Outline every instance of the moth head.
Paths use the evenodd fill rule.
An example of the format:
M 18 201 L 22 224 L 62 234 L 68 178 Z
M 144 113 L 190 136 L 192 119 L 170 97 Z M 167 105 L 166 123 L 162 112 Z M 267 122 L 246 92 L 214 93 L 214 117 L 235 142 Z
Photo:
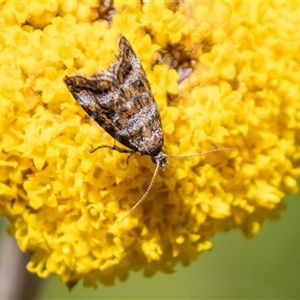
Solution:
M 167 159 L 168 155 L 162 151 L 161 150 L 158 154 L 152 157 L 152 161 L 157 165 L 163 170 L 165 169 L 165 165 L 168 163 Z

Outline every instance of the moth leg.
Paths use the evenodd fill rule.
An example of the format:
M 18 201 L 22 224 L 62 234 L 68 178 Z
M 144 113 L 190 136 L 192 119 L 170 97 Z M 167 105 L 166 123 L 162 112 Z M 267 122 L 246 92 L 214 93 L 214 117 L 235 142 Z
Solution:
M 128 153 L 132 154 L 136 153 L 132 150 L 128 150 L 128 149 L 121 148 L 115 145 L 114 146 L 102 145 L 97 147 L 91 151 L 90 152 L 90 153 L 94 153 L 97 150 L 101 148 L 107 148 L 118 151 L 118 152 L 123 153 Z
M 129 165 L 129 160 L 132 155 L 136 153 L 135 152 L 131 152 L 133 153 L 130 153 L 130 155 L 128 155 L 126 162 L 127 165 Z

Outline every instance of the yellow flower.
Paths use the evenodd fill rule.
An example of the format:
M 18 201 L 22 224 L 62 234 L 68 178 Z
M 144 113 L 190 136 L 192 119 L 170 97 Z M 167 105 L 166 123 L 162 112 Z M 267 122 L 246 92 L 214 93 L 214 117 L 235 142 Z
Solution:
M 159 45 L 164 46 L 168 43 L 174 44 L 178 42 L 182 36 L 184 34 L 188 32 L 187 21 L 185 17 L 179 11 L 175 12 L 167 9 L 164 2 L 155 2 L 151 3 L 146 3 L 143 7 L 143 11 L 144 13 L 141 18 L 141 23 L 150 29 L 155 35 L 156 40 Z
M 116 279 L 125 280 L 131 270 L 143 269 L 147 277 L 158 271 L 171 272 L 176 264 L 180 262 L 186 265 L 203 251 L 211 249 L 211 237 L 217 233 L 238 228 L 248 237 L 258 232 L 264 220 L 278 217 L 284 195 L 297 193 L 300 174 L 299 159 L 300 102 L 299 79 L 300 68 L 298 63 L 300 6 L 295 3 L 213 2 L 151 2 L 141 6 L 139 1 L 127 3 L 116 0 L 114 16 L 110 10 L 105 20 L 99 20 L 98 2 L 81 1 L 47 2 L 4 2 L 1 7 L 0 58 L 0 214 L 10 219 L 9 233 L 16 238 L 21 249 L 33 253 L 27 269 L 43 278 L 55 273 L 70 287 L 82 278 L 85 285 L 114 284 Z M 153 174 L 154 166 L 149 157 L 135 155 L 126 163 L 127 155 L 106 149 L 89 152 L 98 145 L 113 145 L 113 139 L 87 116 L 68 91 L 63 82 L 64 75 L 76 72 L 90 75 L 108 67 L 117 54 L 116 41 L 119 34 L 125 35 L 132 45 L 145 70 L 161 115 L 164 134 L 164 150 L 169 154 L 197 153 L 217 147 L 234 147 L 237 152 L 220 152 L 206 156 L 181 159 L 170 157 L 165 172 L 160 171 L 147 198 L 121 223 L 116 222 L 143 196 Z M 172 56 L 171 68 L 158 60 L 158 50 L 162 57 Z

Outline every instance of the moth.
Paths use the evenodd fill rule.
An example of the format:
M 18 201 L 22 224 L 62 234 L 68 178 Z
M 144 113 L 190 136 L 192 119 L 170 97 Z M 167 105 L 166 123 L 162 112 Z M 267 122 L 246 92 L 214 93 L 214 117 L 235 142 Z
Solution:
M 201 153 L 181 155 L 168 155 L 162 150 L 164 143 L 160 114 L 144 70 L 138 58 L 126 38 L 121 35 L 118 40 L 119 55 L 117 57 L 115 62 L 111 64 L 109 68 L 91 76 L 76 74 L 65 76 L 64 81 L 72 95 L 83 108 L 91 118 L 95 120 L 102 128 L 116 140 L 128 148 L 122 148 L 115 145 L 113 146 L 101 145 L 90 152 L 93 152 L 101 148 L 108 148 L 124 153 L 145 155 L 150 156 L 153 162 L 156 166 L 148 187 L 146 191 L 133 207 L 126 213 L 122 220 L 136 208 L 147 196 L 154 182 L 159 168 L 164 170 L 169 157 L 188 157 L 204 155 L 212 152 L 234 150 L 230 148 L 217 148 Z

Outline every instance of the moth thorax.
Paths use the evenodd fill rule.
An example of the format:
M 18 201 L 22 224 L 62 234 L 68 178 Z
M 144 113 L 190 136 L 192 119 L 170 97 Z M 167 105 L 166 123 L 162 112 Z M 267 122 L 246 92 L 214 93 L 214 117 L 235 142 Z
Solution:
M 165 165 L 168 163 L 167 159 L 168 155 L 165 152 L 161 151 L 157 154 L 158 155 L 152 156 L 152 161 L 157 165 L 163 170 L 165 169 Z

